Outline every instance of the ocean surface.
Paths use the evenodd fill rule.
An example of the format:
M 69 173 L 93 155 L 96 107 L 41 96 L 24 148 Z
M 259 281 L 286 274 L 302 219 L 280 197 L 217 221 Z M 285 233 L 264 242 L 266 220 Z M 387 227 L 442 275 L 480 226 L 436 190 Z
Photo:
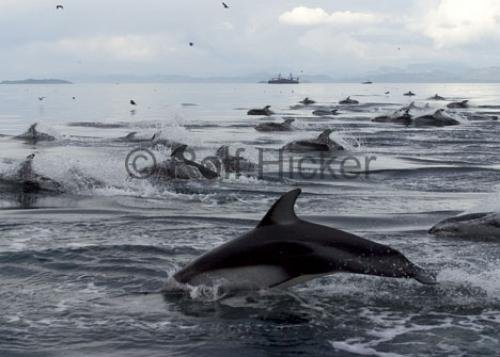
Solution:
M 494 120 L 468 120 L 461 112 L 479 112 L 500 115 L 500 84 L 314 84 L 284 85 L 250 84 L 76 84 L 72 85 L 0 85 L 0 176 L 12 176 L 27 156 L 34 152 L 33 171 L 59 183 L 65 193 L 23 194 L 8 185 L 0 185 L 0 356 L 273 356 L 277 355 L 374 356 L 498 356 L 500 349 L 500 240 L 434 237 L 426 232 L 440 220 L 465 212 L 499 211 L 500 123 Z M 265 291 L 228 297 L 218 296 L 216 292 L 195 290 L 182 295 L 157 294 L 170 275 L 199 255 L 253 228 L 281 193 L 297 187 L 303 188 L 296 209 L 299 217 L 328 226 L 339 228 L 396 248 L 418 265 L 437 272 L 438 286 L 424 286 L 415 281 L 343 273 L 325 277 L 282 291 Z M 228 175 L 214 181 L 158 182 L 131 177 L 126 168 L 127 155 L 142 144 L 115 140 L 135 130 L 138 137 L 148 138 L 156 134 L 165 139 L 190 145 L 198 161 L 213 154 L 222 145 L 244 150 L 242 155 L 257 163 L 261 152 L 266 161 L 276 161 L 281 147 L 292 140 L 313 138 L 327 128 L 335 130 L 330 137 L 347 148 L 343 153 L 331 154 L 333 172 L 339 172 L 342 159 L 358 160 L 362 174 L 310 175 L 316 164 L 309 158 L 300 171 L 294 165 L 302 156 L 286 155 L 281 173 L 278 165 L 264 164 L 262 178 Z M 392 112 L 414 100 L 424 114 L 449 103 L 425 100 L 436 93 L 453 100 L 470 99 L 471 108 L 453 114 L 462 124 L 443 128 L 418 128 L 370 121 L 375 116 Z M 332 106 L 349 95 L 361 104 L 332 117 L 314 117 L 310 107 L 293 107 L 306 96 L 316 100 L 318 105 Z M 280 122 L 282 117 L 295 117 L 293 132 L 271 133 L 256 132 L 254 125 L 270 120 Z M 56 141 L 28 144 L 12 139 L 38 121 L 38 130 L 54 136 Z M 247 110 L 269 104 L 276 113 L 273 117 L 246 116 Z M 169 148 L 149 148 L 159 162 L 169 157 Z M 402 96 L 411 89 L 416 97 Z M 138 103 L 134 108 L 128 103 L 131 98 Z M 366 157 L 375 157 L 366 168 Z

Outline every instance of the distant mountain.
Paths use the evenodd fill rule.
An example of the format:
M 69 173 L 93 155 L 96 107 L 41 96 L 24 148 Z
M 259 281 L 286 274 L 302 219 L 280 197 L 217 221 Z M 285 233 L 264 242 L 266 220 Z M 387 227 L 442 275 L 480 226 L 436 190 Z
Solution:
M 376 83 L 384 82 L 391 83 L 459 83 L 473 82 L 484 83 L 500 83 L 500 66 L 492 67 L 475 68 L 455 63 L 416 63 L 404 67 L 386 66 L 367 72 L 350 75 L 337 75 L 294 73 L 294 75 L 298 75 L 301 83 L 361 83 L 369 81 Z M 243 75 L 236 75 L 202 76 L 158 74 L 141 75 L 121 74 L 97 75 L 72 75 L 78 82 L 97 83 L 266 83 L 271 78 L 275 77 L 277 73 L 262 72 Z M 68 84 L 72 82 L 56 79 L 26 79 L 28 80 L 5 81 L 0 84 Z
M 23 80 L 10 80 L 0 82 L 0 84 L 72 84 L 72 82 L 64 80 L 56 79 L 27 79 Z
M 475 82 L 482 83 L 496 83 L 500 82 L 500 67 L 472 68 L 468 67 L 450 66 L 446 68 L 439 66 L 420 64 L 422 65 L 414 65 L 410 66 L 405 69 L 395 68 L 384 68 L 359 76 L 343 78 L 342 81 L 349 82 L 356 82 L 368 79 L 375 82 L 415 83 L 471 83 Z
M 80 78 L 80 82 L 114 83 L 256 83 L 263 78 L 259 76 L 250 75 L 246 76 L 223 76 L 199 77 L 184 75 L 139 75 L 115 74 L 114 75 L 94 76 L 89 77 L 87 76 Z
M 88 82 L 115 83 L 266 83 L 271 78 L 277 76 L 269 73 L 257 73 L 253 74 L 238 76 L 211 76 L 203 77 L 184 75 L 133 75 L 121 74 L 87 77 L 82 77 L 79 81 Z M 331 77 L 327 75 L 313 75 L 299 74 L 300 81 L 305 83 L 334 82 L 335 80 Z

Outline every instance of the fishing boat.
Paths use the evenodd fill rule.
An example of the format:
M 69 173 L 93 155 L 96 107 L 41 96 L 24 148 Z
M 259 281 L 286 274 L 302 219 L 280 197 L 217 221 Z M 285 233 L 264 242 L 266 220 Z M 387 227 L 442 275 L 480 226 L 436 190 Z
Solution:
M 277 74 L 279 75 L 275 78 L 270 79 L 268 82 L 270 84 L 298 84 L 299 82 L 299 77 L 292 77 L 294 76 L 290 73 L 289 77 L 287 78 L 281 76 L 281 74 Z

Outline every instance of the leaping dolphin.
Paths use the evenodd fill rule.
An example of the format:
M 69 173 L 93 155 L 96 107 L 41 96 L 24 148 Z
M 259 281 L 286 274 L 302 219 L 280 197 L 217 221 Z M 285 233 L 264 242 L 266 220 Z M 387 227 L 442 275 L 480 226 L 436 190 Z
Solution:
M 447 105 L 448 108 L 453 109 L 462 109 L 467 108 L 469 107 L 468 100 L 462 100 L 464 101 L 456 102 L 452 102 L 448 104 Z
M 38 142 L 43 141 L 53 141 L 57 139 L 53 136 L 46 133 L 40 132 L 36 129 L 38 124 L 39 123 L 33 123 L 26 132 L 20 135 L 14 137 L 14 139 L 18 140 L 22 140 L 26 142 L 26 143 L 35 144 Z
M 185 158 L 184 153 L 188 145 L 182 144 L 172 150 L 170 159 L 151 167 L 147 167 L 140 171 L 141 173 L 149 175 L 154 179 L 158 180 L 165 179 L 180 179 L 184 180 L 195 179 L 214 179 L 219 177 L 219 173 L 214 171 L 203 165 Z
M 259 115 L 270 116 L 274 114 L 274 112 L 270 110 L 271 105 L 267 105 L 263 108 L 259 109 L 250 109 L 247 113 L 247 115 Z
M 33 160 L 35 157 L 35 152 L 26 157 L 26 159 L 20 164 L 19 168 L 14 175 L 8 176 L 0 176 L 0 186 L 4 186 L 7 187 L 6 191 L 9 192 L 32 194 L 43 192 L 50 193 L 61 193 L 64 191 L 61 184 L 49 178 L 36 173 L 33 168 Z
M 491 237 L 498 238 L 500 235 L 500 213 L 496 212 L 483 212 L 479 213 L 470 213 L 448 218 L 441 221 L 432 227 L 428 233 L 438 236 L 455 236 L 476 239 L 486 237 Z
M 318 116 L 329 116 L 338 115 L 338 109 L 331 109 L 333 110 L 327 109 L 317 109 L 312 112 L 313 115 Z
M 296 152 L 313 151 L 343 151 L 345 148 L 329 138 L 329 137 L 333 130 L 329 129 L 325 129 L 316 139 L 303 140 L 299 140 L 291 142 L 287 144 L 283 147 L 283 150 Z
M 286 287 L 318 277 L 339 272 L 346 272 L 396 278 L 413 278 L 424 284 L 436 284 L 435 277 L 414 264 L 399 252 L 388 246 L 373 242 L 340 230 L 304 221 L 298 218 L 294 211 L 294 204 L 300 193 L 301 189 L 296 189 L 283 195 L 270 209 L 255 229 L 240 237 L 215 248 L 192 262 L 172 276 L 175 282 L 192 286 L 216 286 L 226 291 L 251 290 L 279 287 Z
M 287 118 L 281 123 L 268 122 L 257 124 L 259 125 L 255 126 L 255 130 L 263 132 L 282 131 L 293 131 L 292 123 L 296 120 L 293 118 Z

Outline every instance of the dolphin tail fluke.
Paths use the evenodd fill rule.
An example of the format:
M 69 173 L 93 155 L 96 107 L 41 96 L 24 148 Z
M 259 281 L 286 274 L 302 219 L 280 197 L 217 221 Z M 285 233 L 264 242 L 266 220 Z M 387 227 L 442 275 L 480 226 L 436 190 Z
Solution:
M 420 283 L 428 285 L 434 285 L 438 283 L 436 277 L 436 273 L 427 271 L 419 267 L 415 266 L 413 276 L 413 278 L 420 282 Z

